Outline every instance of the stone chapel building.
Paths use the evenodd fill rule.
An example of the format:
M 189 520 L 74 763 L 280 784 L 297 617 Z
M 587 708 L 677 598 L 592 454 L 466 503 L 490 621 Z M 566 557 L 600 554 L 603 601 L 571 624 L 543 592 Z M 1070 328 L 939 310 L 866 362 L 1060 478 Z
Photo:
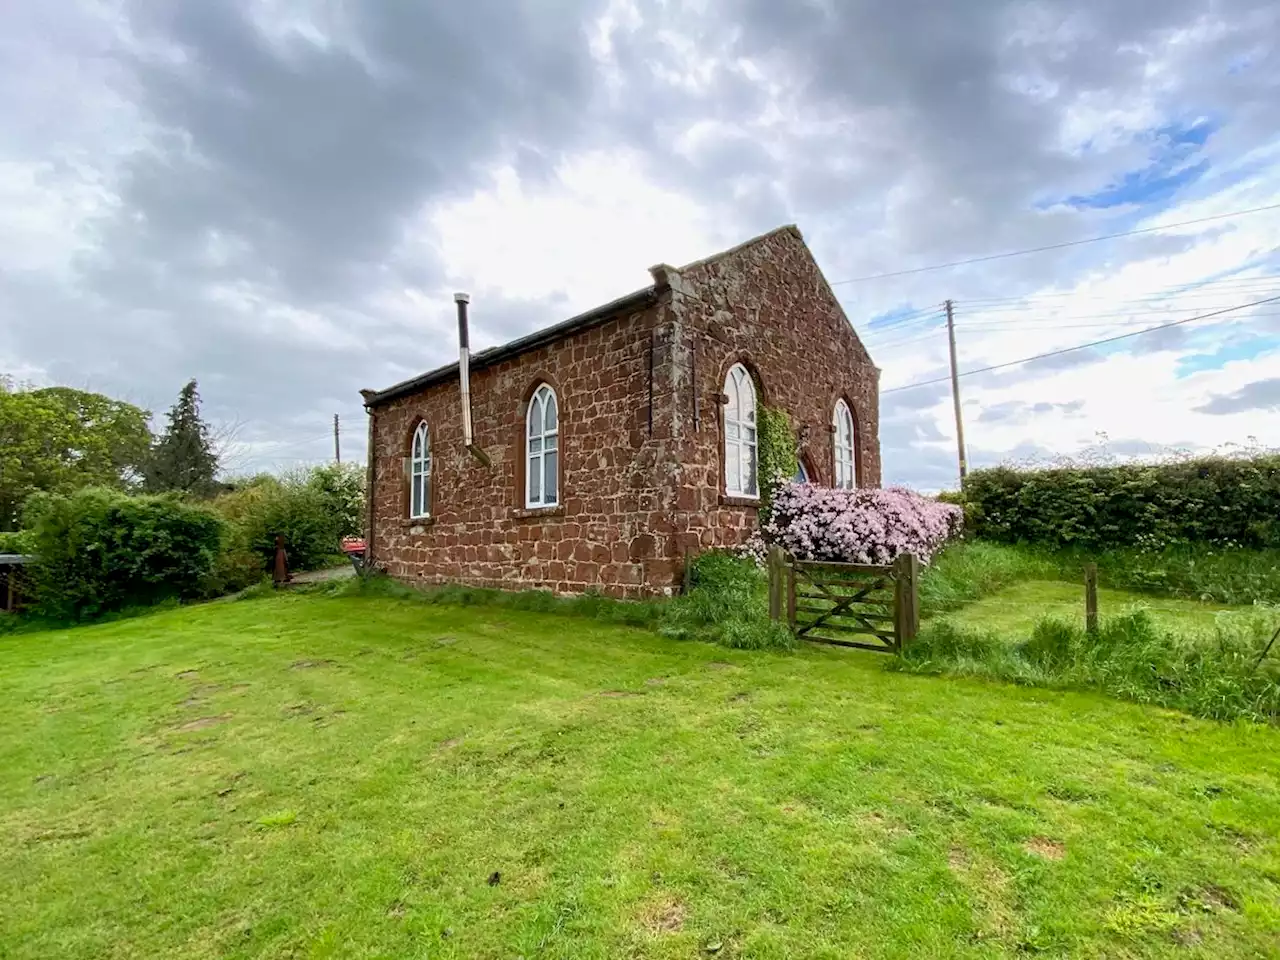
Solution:
M 762 404 L 787 410 L 797 434 L 803 479 L 828 486 L 879 486 L 878 372 L 796 227 L 788 225 L 695 264 L 651 267 L 652 285 L 571 319 L 468 358 L 470 423 L 465 423 L 460 361 L 379 391 L 361 391 L 369 417 L 368 560 L 403 581 L 581 592 L 590 589 L 628 597 L 671 593 L 681 580 L 685 553 L 743 543 L 757 524 L 756 412 Z

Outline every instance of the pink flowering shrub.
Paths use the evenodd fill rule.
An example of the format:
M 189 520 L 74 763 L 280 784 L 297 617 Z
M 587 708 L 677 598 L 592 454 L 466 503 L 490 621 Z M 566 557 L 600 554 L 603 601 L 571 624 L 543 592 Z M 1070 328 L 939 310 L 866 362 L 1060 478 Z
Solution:
M 803 483 L 785 483 L 775 491 L 768 520 L 762 525 L 765 539 L 780 546 L 797 559 L 888 565 L 904 552 L 912 552 L 926 565 L 946 541 L 960 531 L 963 510 L 956 506 L 929 499 L 902 487 L 849 490 L 827 488 Z

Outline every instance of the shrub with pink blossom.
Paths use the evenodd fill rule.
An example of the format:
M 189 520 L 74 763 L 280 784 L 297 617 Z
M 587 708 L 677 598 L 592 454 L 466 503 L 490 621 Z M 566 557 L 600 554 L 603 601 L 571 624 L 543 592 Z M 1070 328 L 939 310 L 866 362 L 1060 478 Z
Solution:
M 787 483 L 776 489 L 769 517 L 762 527 L 765 538 L 799 559 L 889 565 L 903 552 L 912 552 L 926 565 L 947 540 L 960 531 L 963 513 L 959 507 L 933 500 L 901 487 L 848 490 L 821 487 L 803 483 Z

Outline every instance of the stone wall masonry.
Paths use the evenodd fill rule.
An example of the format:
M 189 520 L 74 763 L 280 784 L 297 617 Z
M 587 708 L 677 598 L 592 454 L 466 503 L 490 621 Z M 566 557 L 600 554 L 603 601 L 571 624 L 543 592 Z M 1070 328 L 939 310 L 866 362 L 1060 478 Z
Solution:
M 649 354 L 657 314 L 652 308 L 621 317 L 472 374 L 474 438 L 492 462 L 487 467 L 462 447 L 459 389 L 456 378 L 374 409 L 373 560 L 395 577 L 427 583 L 457 582 L 507 588 L 545 587 L 560 592 L 581 592 L 594 587 L 621 597 L 661 592 L 676 580 L 664 533 L 671 525 L 664 511 L 674 496 L 660 481 L 673 472 L 661 464 L 670 454 L 664 439 L 649 432 Z M 527 400 L 542 381 L 556 389 L 559 412 L 560 506 L 551 509 L 525 510 L 522 461 Z M 431 518 L 408 520 L 408 483 L 404 470 L 414 428 L 424 419 L 429 425 L 433 458 Z
M 742 359 L 757 378 L 763 402 L 788 410 L 802 439 L 805 461 L 819 482 L 830 483 L 833 467 L 832 415 L 837 397 L 844 396 L 857 417 L 859 483 L 879 485 L 878 374 L 796 229 L 784 228 L 728 253 L 678 270 L 654 268 L 660 295 L 656 303 L 471 373 L 476 442 L 491 459 L 487 467 L 462 447 L 459 389 L 455 378 L 373 408 L 371 446 L 371 544 L 374 563 L 407 582 L 453 582 L 513 589 L 539 587 L 567 593 L 596 589 L 615 596 L 632 597 L 669 593 L 680 583 L 685 553 L 742 543 L 756 526 L 755 505 L 728 500 L 723 494 L 721 403 L 724 376 L 731 362 Z M 560 411 L 560 505 L 552 510 L 525 511 L 522 466 L 526 402 L 541 381 L 555 387 Z M 430 520 L 409 520 L 405 464 L 414 428 L 425 418 L 432 434 L 433 484 Z
M 834 481 L 834 433 L 832 426 L 836 401 L 843 396 L 854 414 L 857 436 L 855 459 L 859 486 L 879 487 L 881 480 L 878 397 L 879 374 L 796 228 L 789 226 L 722 255 L 665 274 L 673 289 L 670 308 L 687 332 L 688 348 L 676 379 L 688 382 L 687 400 L 676 409 L 677 454 L 683 466 L 679 498 L 690 530 L 697 531 L 700 546 L 740 545 L 755 527 L 756 511 L 724 495 L 722 398 L 725 376 L 732 363 L 741 362 L 754 374 L 761 402 L 787 411 L 797 432 L 802 457 L 814 481 L 828 485 Z

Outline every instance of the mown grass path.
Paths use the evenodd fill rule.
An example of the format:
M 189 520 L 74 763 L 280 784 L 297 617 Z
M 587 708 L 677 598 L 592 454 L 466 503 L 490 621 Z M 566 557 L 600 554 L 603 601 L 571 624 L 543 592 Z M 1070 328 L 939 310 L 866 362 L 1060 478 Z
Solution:
M 6 958 L 223 957 L 683 958 L 688 957 L 1260 957 L 1280 954 L 1280 730 L 1250 725 L 1222 725 L 1088 695 L 883 672 L 877 655 L 812 648 L 790 655 L 738 653 L 572 618 L 377 599 L 286 596 L 207 605 L 75 630 L 0 639 L 0 955 Z

